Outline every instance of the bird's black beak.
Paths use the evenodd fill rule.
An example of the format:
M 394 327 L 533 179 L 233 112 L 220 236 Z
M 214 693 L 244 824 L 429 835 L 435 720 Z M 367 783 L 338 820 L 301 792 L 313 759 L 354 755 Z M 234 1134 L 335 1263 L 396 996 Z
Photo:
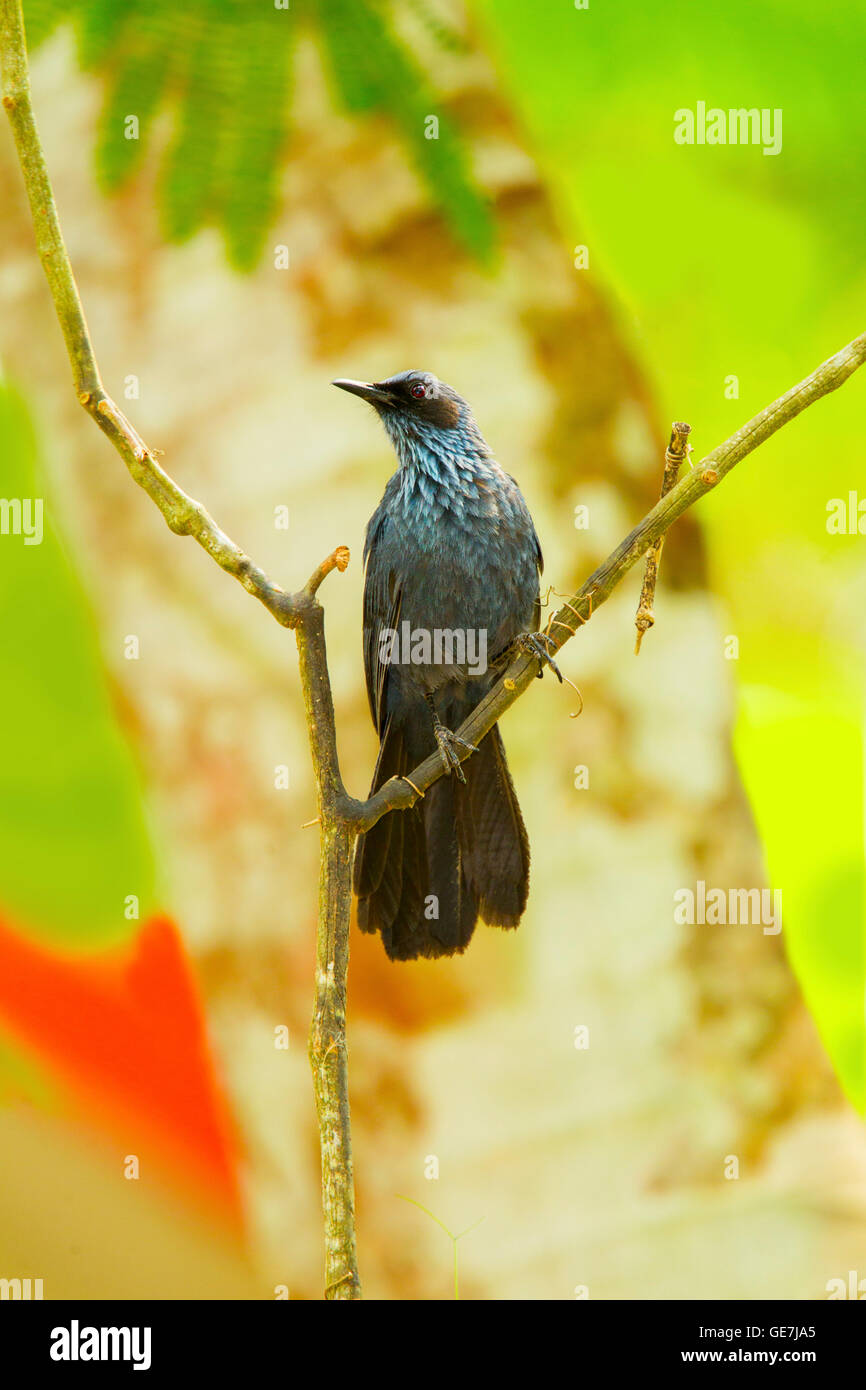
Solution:
M 331 382 L 334 386 L 356 395 L 374 405 L 394 405 L 394 399 L 390 393 L 375 383 L 369 383 L 348 379 L 338 379 Z

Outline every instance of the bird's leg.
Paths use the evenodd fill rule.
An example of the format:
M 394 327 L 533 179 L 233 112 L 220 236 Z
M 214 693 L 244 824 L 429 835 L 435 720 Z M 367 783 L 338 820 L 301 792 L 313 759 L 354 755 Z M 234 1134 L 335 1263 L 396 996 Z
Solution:
M 459 780 L 465 783 L 465 777 L 456 750 L 456 746 L 476 753 L 477 747 L 469 743 L 447 728 L 441 721 L 436 710 L 432 694 L 427 693 L 425 698 L 432 715 L 434 735 L 447 772 L 456 774 Z
M 549 634 L 538 632 L 525 632 L 518 635 L 511 644 L 510 652 L 519 652 L 536 658 L 539 663 L 538 678 L 542 678 L 545 665 L 549 666 L 559 681 L 563 683 L 563 677 L 551 654 L 556 648 Z

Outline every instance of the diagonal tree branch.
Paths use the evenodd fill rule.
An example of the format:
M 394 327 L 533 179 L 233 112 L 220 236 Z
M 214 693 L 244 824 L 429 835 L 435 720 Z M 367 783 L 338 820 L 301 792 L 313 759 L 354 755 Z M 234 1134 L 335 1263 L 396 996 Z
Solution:
M 2 0 L 0 7 L 0 32 L 2 36 L 3 105 L 10 119 L 31 211 L 39 255 L 47 278 L 72 367 L 74 386 L 80 402 L 119 451 L 132 477 L 151 496 L 173 533 L 192 536 L 224 570 L 233 575 L 285 626 L 294 626 L 297 616 L 295 600 L 277 586 L 225 535 L 202 505 L 185 493 L 161 467 L 158 461 L 103 386 L 59 220 L 50 179 L 33 112 L 20 0 Z
M 33 114 L 20 0 L 0 0 L 0 63 L 3 80 L 2 104 L 9 115 L 32 215 L 37 245 L 71 362 L 77 398 L 120 453 L 134 481 L 151 497 L 174 533 L 192 536 L 213 559 L 261 602 L 281 625 L 295 629 L 307 726 L 318 796 L 321 845 L 315 1006 L 309 1044 L 319 1122 L 325 1235 L 325 1298 L 343 1300 L 361 1297 L 356 1251 L 345 1022 L 351 892 L 351 860 L 355 838 L 390 811 L 409 807 L 446 771 L 437 752 L 426 759 L 407 778 L 393 779 L 363 802 L 347 794 L 340 772 L 324 631 L 324 614 L 316 596 L 319 586 L 333 569 L 345 570 L 349 557 L 346 547 L 336 549 L 296 594 L 280 588 L 222 531 L 207 511 L 172 480 L 103 387 L 60 225 L 48 172 Z M 865 332 L 747 423 L 669 491 L 548 621 L 552 652 L 559 650 L 605 601 L 629 571 L 685 511 L 719 483 L 733 467 L 808 406 L 842 385 L 866 360 Z M 538 661 L 522 654 L 508 665 L 497 683 L 457 732 L 467 743 L 477 743 L 533 681 Z
M 704 458 L 698 466 L 662 497 L 572 597 L 563 604 L 547 624 L 553 649 L 558 651 L 609 597 L 631 568 L 687 509 L 714 488 L 734 467 L 782 427 L 823 396 L 839 388 L 866 360 L 866 333 L 861 334 L 761 412 Z M 405 779 L 393 779 L 365 802 L 345 801 L 342 812 L 366 830 L 390 810 L 413 804 L 418 799 L 413 787 L 423 793 L 443 774 L 442 759 L 434 752 Z M 523 655 L 517 658 L 457 731 L 463 740 L 476 745 L 532 681 L 537 669 L 537 660 Z M 461 761 L 472 754 L 462 751 L 457 753 Z

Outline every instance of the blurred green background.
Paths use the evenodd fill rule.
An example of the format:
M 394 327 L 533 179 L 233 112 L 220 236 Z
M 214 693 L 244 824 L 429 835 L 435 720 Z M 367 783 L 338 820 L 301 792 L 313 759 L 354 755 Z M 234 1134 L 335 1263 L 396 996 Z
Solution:
M 593 266 L 614 289 L 667 417 L 690 420 L 697 454 L 705 453 L 829 354 L 862 331 L 866 286 L 862 249 L 866 143 L 857 135 L 866 44 L 866 12 L 857 3 L 841 3 L 826 15 L 807 2 L 780 5 L 739 0 L 722 8 L 626 3 L 574 13 L 566 4 L 545 6 L 543 23 L 532 6 L 480 2 L 485 24 L 557 198 L 564 234 L 593 248 Z M 832 425 L 816 410 L 771 442 L 701 508 L 714 591 L 723 599 L 739 645 L 735 747 L 766 849 L 770 880 L 783 888 L 789 954 L 847 1090 L 861 1111 L 866 1105 L 863 765 L 864 676 L 863 537 L 828 533 L 827 502 L 866 494 L 863 383 L 833 402 Z M 775 157 L 756 147 L 678 145 L 672 140 L 674 111 L 708 107 L 781 110 L 784 145 Z M 725 390 L 731 376 L 737 377 L 737 399 Z

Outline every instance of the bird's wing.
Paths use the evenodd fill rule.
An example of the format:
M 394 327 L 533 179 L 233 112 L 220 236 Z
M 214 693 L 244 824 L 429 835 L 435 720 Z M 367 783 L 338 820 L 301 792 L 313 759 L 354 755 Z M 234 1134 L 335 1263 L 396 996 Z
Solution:
M 530 517 L 530 523 L 532 527 L 532 536 L 534 541 L 536 565 L 539 581 L 544 569 L 544 562 L 543 555 L 538 537 Z M 533 628 L 537 631 L 541 626 L 541 613 L 542 609 L 540 587 L 540 582 L 536 587 L 536 594 L 533 607 Z
M 363 620 L 363 641 L 365 673 L 369 705 L 375 728 L 381 735 L 387 718 L 385 698 L 389 665 L 380 660 L 380 634 L 383 629 L 398 630 L 402 599 L 402 588 L 381 543 L 387 519 L 382 517 L 368 536 L 365 578 Z
M 516 479 L 511 475 L 507 475 L 513 484 L 522 505 L 529 534 L 533 548 L 533 553 L 539 581 L 544 569 L 544 559 L 539 539 L 530 512 L 523 497 Z M 540 585 L 537 583 L 533 609 L 533 630 L 538 630 L 540 626 L 541 610 Z
M 521 492 L 516 478 L 512 475 L 506 474 L 507 478 L 513 484 L 519 503 L 523 510 L 534 550 L 534 555 L 539 576 L 543 573 L 544 561 L 540 544 L 530 512 Z

